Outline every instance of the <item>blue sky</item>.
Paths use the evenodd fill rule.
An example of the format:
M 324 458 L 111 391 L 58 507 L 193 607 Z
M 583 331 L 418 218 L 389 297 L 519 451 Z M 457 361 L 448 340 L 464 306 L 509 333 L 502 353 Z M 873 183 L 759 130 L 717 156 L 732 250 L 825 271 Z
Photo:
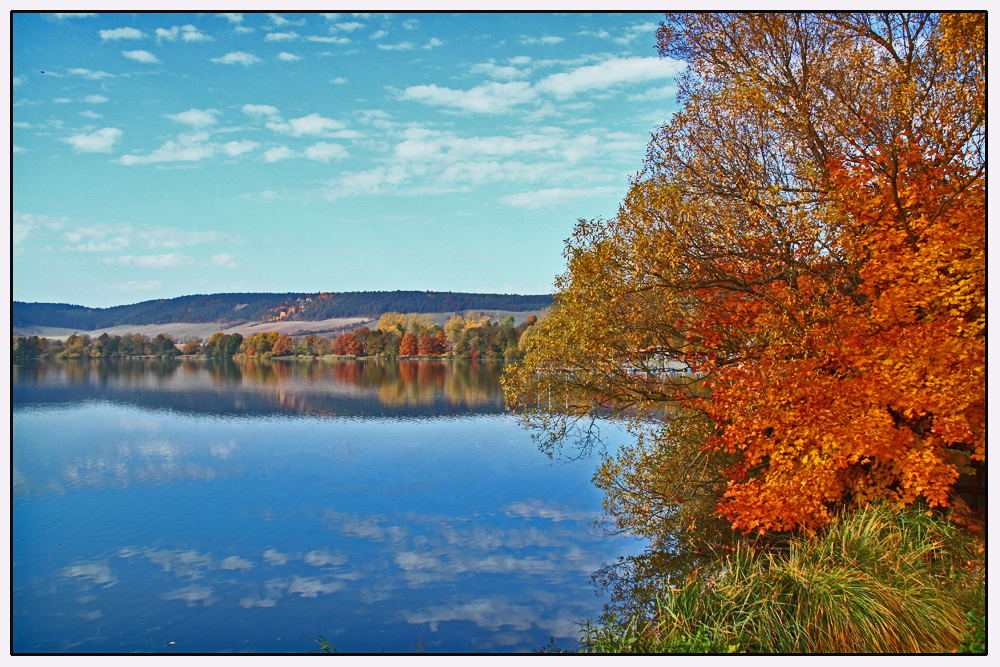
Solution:
M 189 14 L 13 15 L 13 299 L 106 306 L 199 293 L 424 289 L 477 292 L 548 293 L 564 265 L 562 251 L 577 219 L 613 216 L 642 160 L 651 134 L 675 109 L 675 79 L 683 64 L 659 58 L 654 48 L 658 14 Z

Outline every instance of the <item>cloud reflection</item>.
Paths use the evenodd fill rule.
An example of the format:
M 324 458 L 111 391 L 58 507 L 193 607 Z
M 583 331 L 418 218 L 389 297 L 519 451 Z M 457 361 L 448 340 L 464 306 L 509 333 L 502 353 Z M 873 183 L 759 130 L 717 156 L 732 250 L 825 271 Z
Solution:
M 237 556 L 231 556 L 220 561 L 220 568 L 227 570 L 234 570 L 238 569 L 244 571 L 254 568 L 254 564 L 250 561 Z
M 208 587 L 192 584 L 192 585 L 172 591 L 164 595 L 162 599 L 169 600 L 184 600 L 190 608 L 196 605 L 197 602 L 202 602 L 203 606 L 208 606 L 218 601 L 218 598 L 212 596 L 213 589 Z
M 76 577 L 90 580 L 93 584 L 102 585 L 108 587 L 118 583 L 118 579 L 105 562 L 91 562 L 87 563 L 79 563 L 63 569 L 59 572 L 60 576 L 77 578 Z

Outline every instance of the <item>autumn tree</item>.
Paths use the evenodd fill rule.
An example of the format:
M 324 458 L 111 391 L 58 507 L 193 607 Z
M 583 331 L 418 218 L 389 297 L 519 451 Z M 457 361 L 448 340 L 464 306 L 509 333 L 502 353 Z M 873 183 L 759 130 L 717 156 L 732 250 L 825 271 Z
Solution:
M 411 333 L 407 333 L 402 338 L 399 349 L 399 355 L 404 357 L 413 356 L 418 354 L 418 344 L 416 336 Z
M 189 341 L 184 345 L 183 350 L 183 354 L 189 356 L 198 354 L 201 350 L 201 344 L 197 341 Z
M 274 356 L 282 356 L 290 354 L 294 346 L 293 340 L 287 334 L 279 334 L 272 349 Z
M 425 332 L 418 339 L 418 353 L 421 355 L 432 355 L 433 337 Z
M 331 353 L 332 351 L 333 344 L 329 338 L 321 337 L 315 341 L 315 353 L 320 356 L 325 356 Z
M 361 356 L 364 354 L 364 350 L 362 342 L 355 333 L 348 333 L 343 336 L 344 340 L 344 349 L 346 354 L 354 356 Z
M 648 468 L 681 445 L 677 435 L 655 433 L 603 477 L 611 505 L 633 507 L 633 526 L 681 511 L 696 489 L 711 489 L 723 514 L 740 530 L 782 530 L 823 525 L 837 507 L 879 500 L 950 508 L 956 520 L 970 519 L 968 508 L 953 488 L 960 476 L 983 468 L 985 458 L 985 16 L 980 14 L 787 14 L 672 14 L 657 33 L 660 54 L 690 66 L 679 84 L 680 112 L 653 137 L 644 165 L 615 219 L 580 222 L 566 248 L 567 264 L 551 314 L 521 339 L 528 359 L 504 379 L 511 405 L 524 410 L 555 393 L 569 417 L 587 414 L 597 405 L 642 423 L 642 417 L 678 404 L 708 419 L 701 446 L 683 450 L 700 476 L 675 485 L 670 467 Z M 642 494 L 629 495 L 626 479 L 648 479 L 663 495 L 665 510 L 655 516 L 643 511 Z M 651 380 L 672 363 L 702 374 L 710 397 L 680 381 Z M 537 422 L 557 434 L 558 418 L 535 411 Z
M 395 312 L 387 312 L 380 317 L 377 328 L 387 333 L 392 330 L 397 330 L 402 334 L 406 332 L 407 326 L 407 316 L 401 313 Z
M 336 355 L 347 355 L 346 346 L 347 342 L 346 335 L 348 334 L 342 334 L 335 339 L 333 343 L 332 353 Z
M 447 350 L 447 340 L 443 330 L 439 328 L 434 334 L 428 332 L 419 337 L 418 354 L 432 356 L 439 356 L 444 354 Z

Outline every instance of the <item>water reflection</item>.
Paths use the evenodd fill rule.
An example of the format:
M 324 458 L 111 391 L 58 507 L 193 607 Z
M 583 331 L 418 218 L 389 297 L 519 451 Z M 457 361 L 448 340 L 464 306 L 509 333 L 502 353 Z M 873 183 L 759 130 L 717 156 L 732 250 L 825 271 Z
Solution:
M 505 401 L 499 382 L 504 362 L 424 360 L 322 360 L 296 361 L 244 360 L 92 360 L 38 361 L 12 367 L 14 407 L 58 403 L 77 403 L 89 400 L 110 400 L 151 408 L 212 415 L 263 414 L 338 416 L 402 416 L 421 417 L 475 413 L 502 413 Z
M 591 532 L 602 500 L 590 481 L 595 461 L 550 461 L 503 409 L 499 363 L 403 362 L 249 363 L 97 360 L 81 362 L 45 362 L 15 368 L 13 444 L 13 646 L 15 651 L 180 652 L 304 652 L 316 647 L 308 638 L 322 633 L 342 651 L 411 651 L 420 639 L 438 651 L 531 651 L 555 637 L 569 646 L 576 642 L 579 620 L 597 616 L 602 606 L 588 579 L 602 564 L 636 551 L 635 544 Z

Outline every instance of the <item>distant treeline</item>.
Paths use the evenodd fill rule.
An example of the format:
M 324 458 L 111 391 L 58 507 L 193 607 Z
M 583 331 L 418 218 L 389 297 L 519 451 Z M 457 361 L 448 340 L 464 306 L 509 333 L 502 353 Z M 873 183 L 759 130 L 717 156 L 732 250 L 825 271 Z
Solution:
M 139 334 L 111 335 L 104 333 L 94 338 L 86 334 L 73 334 L 64 342 L 36 336 L 12 338 L 12 354 L 15 359 L 48 358 L 64 359 L 103 358 L 199 356 L 218 359 L 249 358 L 339 356 L 399 358 L 421 356 L 473 359 L 519 359 L 523 357 L 522 340 L 525 333 L 537 320 L 533 316 L 517 327 L 510 316 L 499 322 L 483 316 L 451 317 L 444 327 L 432 323 L 428 316 L 390 312 L 382 315 L 376 330 L 360 327 L 349 333 L 327 338 L 311 335 L 296 343 L 290 336 L 273 331 L 263 332 L 244 337 L 240 334 L 214 333 L 203 345 L 197 341 L 187 341 L 180 349 L 172 336 L 161 334 L 151 338 Z
M 293 320 L 311 321 L 342 317 L 375 317 L 387 312 L 443 312 L 504 310 L 517 312 L 540 310 L 551 305 L 552 295 L 522 295 L 408 291 L 389 292 L 301 293 L 237 293 L 206 295 L 194 295 L 107 308 L 90 308 L 67 304 L 13 302 L 12 323 L 14 327 L 47 326 L 89 331 L 123 325 L 224 322 L 230 323 Z

